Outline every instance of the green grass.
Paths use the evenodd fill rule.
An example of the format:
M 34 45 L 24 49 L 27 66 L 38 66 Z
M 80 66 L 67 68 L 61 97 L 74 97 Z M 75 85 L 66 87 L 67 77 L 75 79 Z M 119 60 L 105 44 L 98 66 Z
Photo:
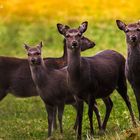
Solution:
M 0 102 L 0 138 L 5 139 L 3 140 L 11 139 L 9 140 L 16 139 L 23 139 L 30 140 L 35 139 L 33 140 L 39 139 L 43 140 L 46 138 L 47 134 L 47 114 L 43 103 L 39 97 L 35 97 L 26 99 L 23 99 L 17 98 L 11 95 L 8 95 L 4 100 Z M 97 123 L 95 115 L 95 113 L 93 118 L 94 122 L 94 126 L 96 133 L 95 135 L 96 139 L 104 139 L 105 137 L 109 139 L 109 138 L 113 136 L 117 133 L 119 134 L 123 132 L 125 129 L 129 129 L 132 128 L 132 124 L 130 118 L 130 116 L 125 104 L 122 99 L 117 93 L 118 92 L 114 92 L 111 97 L 113 101 L 114 105 L 111 114 L 107 127 L 107 133 L 105 136 L 101 137 L 97 135 L 98 130 L 97 125 Z M 66 106 L 65 109 L 63 120 L 64 132 L 63 136 L 60 135 L 59 130 L 59 129 L 55 132 L 54 133 L 53 138 L 58 139 L 70 140 L 74 140 L 75 138 L 75 133 L 73 129 L 73 126 L 76 114 L 72 106 Z M 89 131 L 89 125 L 87 113 L 87 105 L 85 105 L 84 113 L 83 126 L 83 137 L 85 140 Z M 97 100 L 100 112 L 101 112 L 102 120 L 105 112 L 104 104 L 101 100 Z M 137 115 L 137 109 L 134 97 L 132 91 L 129 91 L 129 93 L 132 104 L 134 110 Z
M 13 22 L 8 22 L 6 23 L 0 22 L 0 55 L 5 55 L 21 57 L 26 57 L 25 50 L 24 52 L 23 44 L 26 43 L 31 45 L 35 45 L 41 41 L 43 41 L 45 47 L 43 52 L 44 56 L 52 57 L 61 56 L 62 52 L 63 45 L 62 40 L 63 42 L 63 36 L 59 34 L 57 30 L 56 25 L 59 21 L 57 22 L 53 22 L 49 25 L 45 22 L 38 21 L 36 22 L 31 22 L 11 21 Z M 110 20 L 105 22 L 101 21 L 96 22 L 90 21 L 89 20 L 89 24 L 88 29 L 84 35 L 95 42 L 96 44 L 95 48 L 93 49 L 88 50 L 83 53 L 85 55 L 92 55 L 99 51 L 106 49 L 113 49 L 118 51 L 126 55 L 126 51 L 125 38 L 123 33 L 118 29 L 114 20 Z M 78 27 L 80 23 L 77 23 L 77 21 L 72 21 L 69 23 L 65 22 L 64 24 L 68 24 L 72 27 Z
M 6 140 L 45 140 L 47 135 L 47 114 L 43 103 L 39 97 L 37 97 L 22 99 L 13 96 L 9 94 L 4 100 L 0 102 L 0 138 Z M 28 23 L 24 22 L 12 21 L 13 22 L 0 23 L 0 55 L 22 57 L 20 58 L 25 58 L 26 54 L 22 44 L 26 43 L 32 45 L 38 44 L 42 40 L 44 44 L 43 53 L 44 57 L 58 57 L 62 55 L 63 51 L 63 38 L 58 32 L 56 27 L 56 23 L 49 24 L 40 22 Z M 85 35 L 96 43 L 95 48 L 86 51 L 81 54 L 87 56 L 93 55 L 98 52 L 102 50 L 109 49 L 113 49 L 120 52 L 126 56 L 126 47 L 124 34 L 120 31 L 117 28 L 115 21 L 108 21 L 104 22 L 102 21 L 94 22 L 90 21 L 88 30 L 86 31 Z M 107 127 L 107 134 L 101 137 L 97 135 L 98 130 L 96 118 L 94 113 L 94 127 L 96 132 L 95 135 L 96 139 L 104 139 L 108 140 L 113 138 L 118 140 L 120 135 L 126 130 L 127 130 L 133 127 L 131 122 L 129 113 L 124 102 L 115 90 L 111 97 L 113 101 L 114 105 L 111 114 Z M 75 117 L 75 113 L 74 109 L 70 106 L 66 106 L 65 109 L 63 121 L 64 130 L 64 134 L 60 136 L 59 129 L 54 133 L 52 139 L 75 140 L 75 133 L 73 127 Z M 83 139 L 88 139 L 89 127 L 89 123 L 87 113 L 87 105 L 85 105 L 83 124 Z M 128 91 L 132 104 L 134 112 L 138 119 L 138 113 L 134 95 L 132 90 L 129 85 Z M 98 102 L 99 109 L 101 113 L 102 119 L 105 113 L 105 106 L 101 100 L 97 100 Z M 79 23 L 73 22 L 70 26 L 78 27 Z

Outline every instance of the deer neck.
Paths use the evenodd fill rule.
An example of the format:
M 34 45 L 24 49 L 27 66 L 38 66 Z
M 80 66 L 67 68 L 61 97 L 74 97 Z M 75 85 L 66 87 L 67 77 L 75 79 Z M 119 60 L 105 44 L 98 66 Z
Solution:
M 74 50 L 67 49 L 67 53 L 68 57 L 67 62 L 68 60 L 68 72 L 69 78 L 72 82 L 76 81 L 74 82 L 78 82 L 80 77 L 81 62 L 80 51 L 80 49 Z
M 40 65 L 30 65 L 30 67 L 32 78 L 35 84 L 38 88 L 40 88 L 46 85 L 48 75 L 47 77 L 47 69 L 45 65 L 44 61 L 42 58 L 41 63 Z
M 128 55 L 127 53 L 128 57 L 130 57 L 134 55 L 140 57 L 140 43 L 134 45 L 133 46 L 129 44 L 127 44 L 127 45 Z
M 62 55 L 63 58 L 66 62 L 67 64 L 67 51 L 66 40 L 64 38 L 63 44 L 64 42 L 63 53 L 63 57 Z
M 127 47 L 128 48 L 127 55 L 127 63 L 128 65 L 133 67 L 134 65 L 139 66 L 140 64 L 140 43 L 134 46 L 132 46 L 128 44 Z

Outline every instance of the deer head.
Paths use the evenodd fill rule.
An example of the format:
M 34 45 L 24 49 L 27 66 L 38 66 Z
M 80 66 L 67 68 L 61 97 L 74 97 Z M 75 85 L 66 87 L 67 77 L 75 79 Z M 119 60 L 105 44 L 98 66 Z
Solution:
M 41 42 L 35 47 L 31 47 L 26 44 L 24 46 L 27 51 L 28 59 L 29 63 L 32 65 L 40 65 L 42 60 L 41 53 L 41 49 L 43 45 L 42 46 L 42 42 Z
M 59 33 L 63 35 L 65 37 L 67 46 L 68 48 L 73 50 L 74 49 L 82 49 L 79 47 L 81 47 L 83 42 L 85 43 L 89 43 L 87 39 L 88 38 L 86 38 L 82 36 L 85 31 L 86 31 L 88 24 L 88 22 L 86 21 L 84 22 L 76 29 L 71 29 L 69 26 L 60 24 L 59 22 L 57 25 L 57 26 Z M 91 45 L 95 45 L 95 43 L 93 42 L 91 42 Z M 85 45 L 84 43 L 83 47 Z
M 130 46 L 135 46 L 140 43 L 140 22 L 135 23 L 126 25 L 125 23 L 119 20 L 116 20 L 117 25 L 120 30 L 124 31 L 124 32 L 126 36 L 127 44 Z

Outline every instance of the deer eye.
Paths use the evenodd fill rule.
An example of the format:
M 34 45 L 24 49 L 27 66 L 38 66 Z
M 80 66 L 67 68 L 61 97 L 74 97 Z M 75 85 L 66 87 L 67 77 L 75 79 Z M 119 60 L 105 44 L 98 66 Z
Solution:
M 40 52 L 36 52 L 36 55 L 40 55 L 41 53 Z
M 129 32 L 129 29 L 126 29 L 125 31 L 126 33 Z
M 30 56 L 30 53 L 26 54 L 29 56 Z
M 140 31 L 140 28 L 137 28 L 137 31 Z
M 70 35 L 68 34 L 66 34 L 66 37 L 70 37 Z
M 83 35 L 79 32 L 78 35 L 79 36 Z

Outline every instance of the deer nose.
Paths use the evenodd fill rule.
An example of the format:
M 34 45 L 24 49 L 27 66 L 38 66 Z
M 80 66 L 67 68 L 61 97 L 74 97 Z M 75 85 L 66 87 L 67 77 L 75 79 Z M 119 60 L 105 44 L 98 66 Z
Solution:
M 94 47 L 96 45 L 93 41 L 91 44 L 91 47 Z
M 78 47 L 78 43 L 75 41 L 73 41 L 72 44 L 72 46 L 76 47 L 77 45 Z
M 130 37 L 133 42 L 135 42 L 137 38 L 136 35 L 133 35 Z
M 31 60 L 32 63 L 35 63 L 35 59 L 33 57 Z

